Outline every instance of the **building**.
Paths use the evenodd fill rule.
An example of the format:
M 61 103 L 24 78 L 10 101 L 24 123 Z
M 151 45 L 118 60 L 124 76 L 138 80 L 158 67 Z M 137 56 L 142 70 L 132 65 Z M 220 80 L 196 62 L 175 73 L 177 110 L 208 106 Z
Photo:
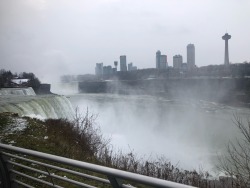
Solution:
M 191 69 L 195 67 L 195 48 L 194 44 L 188 44 L 187 47 L 187 65 L 189 69 Z
M 159 69 L 166 69 L 167 67 L 167 55 L 161 55 L 160 58 L 160 64 Z
M 187 71 L 188 70 L 187 63 L 182 63 L 182 68 L 181 66 L 182 71 Z
M 113 75 L 114 74 L 118 73 L 117 72 L 117 68 L 112 68 Z
M 177 69 L 181 69 L 183 64 L 183 59 L 181 55 L 177 55 L 173 56 L 173 68 Z
M 127 56 L 123 55 L 121 56 L 120 57 L 120 71 L 127 71 L 127 68 L 126 57 Z
M 114 65 L 117 72 L 118 61 L 114 61 Z
M 167 64 L 167 56 L 165 55 L 161 55 L 161 51 L 160 53 L 159 49 L 156 53 L 156 68 L 159 69 L 166 69 L 168 65 Z
M 161 52 L 158 50 L 156 53 L 156 68 L 159 69 L 160 65 L 160 60 Z
M 128 71 L 131 71 L 133 66 L 133 63 L 132 62 L 128 64 Z
M 137 67 L 132 65 L 134 64 L 132 62 L 128 64 L 128 71 L 132 71 L 137 70 Z
M 104 66 L 103 69 L 103 75 L 111 75 L 113 72 L 112 66 L 108 65 L 110 66 Z
M 96 63 L 95 72 L 96 75 L 98 76 L 102 76 L 103 74 L 103 63 Z
M 10 80 L 12 81 L 10 82 L 17 84 L 18 85 L 27 84 L 28 83 L 30 79 L 23 79 L 15 78 Z

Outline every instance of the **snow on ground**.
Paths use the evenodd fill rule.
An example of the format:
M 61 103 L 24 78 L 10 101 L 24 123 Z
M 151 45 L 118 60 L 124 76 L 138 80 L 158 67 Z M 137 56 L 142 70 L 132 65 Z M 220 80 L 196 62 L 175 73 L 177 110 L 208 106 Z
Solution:
M 27 127 L 28 123 L 26 119 L 19 117 L 13 117 L 11 118 L 11 122 L 9 122 L 5 128 L 0 132 L 0 141 L 1 143 L 1 139 L 6 136 L 12 134 L 16 133 L 14 132 L 19 132 L 23 130 Z M 8 140 L 10 141 L 8 143 L 12 145 L 12 144 L 16 143 L 12 140 Z
M 12 133 L 17 131 L 21 131 L 25 129 L 27 125 L 27 120 L 22 118 L 16 117 L 17 118 L 13 118 L 13 122 L 9 124 L 5 131 L 7 133 Z
M 27 125 L 27 121 L 24 119 L 20 118 L 16 118 L 15 120 L 15 124 L 13 126 L 12 131 L 21 131 L 25 129 Z

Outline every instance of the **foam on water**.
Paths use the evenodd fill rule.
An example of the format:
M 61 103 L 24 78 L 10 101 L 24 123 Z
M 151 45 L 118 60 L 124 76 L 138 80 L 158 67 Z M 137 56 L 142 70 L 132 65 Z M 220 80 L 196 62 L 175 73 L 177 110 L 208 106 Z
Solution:
M 43 96 L 20 96 L 12 97 L 8 96 L 2 97 L 0 99 L 0 112 L 12 112 L 17 113 L 21 116 L 39 117 L 39 119 L 56 118 L 67 118 L 72 119 L 73 115 L 73 109 L 71 104 L 68 99 L 64 96 L 54 95 L 45 95 Z
M 27 87 L 29 88 L 4 88 L 0 89 L 0 95 L 3 96 L 34 96 L 36 95 L 34 91 L 31 87 Z

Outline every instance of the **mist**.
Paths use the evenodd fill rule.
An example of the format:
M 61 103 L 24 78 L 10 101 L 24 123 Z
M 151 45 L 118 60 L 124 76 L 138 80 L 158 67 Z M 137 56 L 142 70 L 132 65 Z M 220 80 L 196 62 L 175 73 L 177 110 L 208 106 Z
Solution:
M 246 109 L 234 108 L 215 103 L 197 100 L 184 101 L 178 100 L 168 100 L 156 96 L 136 95 L 97 94 L 80 94 L 76 95 L 71 95 L 69 99 L 72 103 L 74 107 L 79 107 L 82 112 L 88 111 L 92 114 L 97 115 L 96 124 L 100 126 L 103 133 L 106 137 L 111 137 L 111 143 L 114 147 L 114 150 L 121 150 L 125 152 L 132 151 L 145 159 L 164 156 L 174 164 L 178 164 L 181 169 L 199 170 L 201 168 L 212 172 L 218 155 L 224 152 L 225 146 L 229 140 L 239 135 L 233 124 L 232 118 L 235 113 L 245 116 L 250 114 L 250 111 Z
M 182 0 L 173 1 L 169 0 L 138 0 L 134 1 L 114 0 L 105 0 L 101 1 L 95 0 L 74 1 L 58 0 L 0 0 L 0 56 L 1 68 L 15 72 L 34 72 L 42 82 L 50 82 L 65 74 L 81 74 L 94 73 L 95 64 L 102 62 L 107 65 L 112 65 L 114 61 L 119 59 L 119 55 L 127 55 L 128 62 L 133 62 L 139 69 L 155 67 L 155 53 L 158 49 L 168 56 L 168 64 L 172 66 L 172 57 L 177 54 L 181 54 L 186 62 L 186 44 L 193 43 L 196 47 L 196 63 L 198 67 L 211 64 L 223 64 L 224 44 L 221 37 L 226 31 L 232 35 L 229 45 L 231 62 L 235 63 L 249 60 L 250 37 L 249 12 L 250 2 L 246 0 L 239 1 L 229 0 L 216 1 L 212 0 L 201 1 L 193 0 L 186 2 Z

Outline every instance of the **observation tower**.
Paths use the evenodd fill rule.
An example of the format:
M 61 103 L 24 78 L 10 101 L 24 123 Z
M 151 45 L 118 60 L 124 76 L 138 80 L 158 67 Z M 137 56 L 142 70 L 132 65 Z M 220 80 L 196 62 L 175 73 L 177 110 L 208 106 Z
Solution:
M 225 52 L 224 61 L 224 65 L 229 65 L 229 59 L 228 44 L 228 40 L 231 39 L 231 34 L 230 36 L 227 32 L 223 37 L 222 35 L 222 39 L 225 40 Z

